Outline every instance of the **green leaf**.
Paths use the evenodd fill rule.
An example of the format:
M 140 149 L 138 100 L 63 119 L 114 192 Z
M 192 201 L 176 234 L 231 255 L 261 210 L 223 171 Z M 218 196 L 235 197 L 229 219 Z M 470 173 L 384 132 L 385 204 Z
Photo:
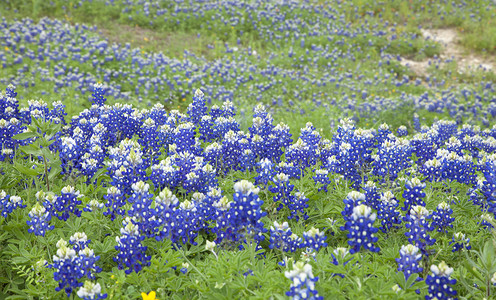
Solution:
M 50 170 L 48 178 L 50 179 L 48 180 L 53 180 L 55 177 L 61 173 L 62 169 L 60 166 L 52 166 L 51 170 Z
M 13 136 L 12 138 L 18 140 L 23 140 L 31 138 L 39 136 L 38 135 L 38 133 L 34 132 L 25 132 Z
M 40 174 L 40 172 L 36 169 L 32 169 L 24 166 L 16 162 L 14 165 L 14 168 L 23 174 L 31 176 L 35 176 Z

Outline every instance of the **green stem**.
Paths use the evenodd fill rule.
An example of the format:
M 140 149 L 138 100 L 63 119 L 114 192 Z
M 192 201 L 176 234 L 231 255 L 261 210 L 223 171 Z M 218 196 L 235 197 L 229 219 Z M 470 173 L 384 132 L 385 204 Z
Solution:
M 183 251 L 178 248 L 176 244 L 173 244 L 176 251 L 180 252 L 182 256 L 195 271 L 206 281 L 207 281 L 207 279 L 205 275 L 194 266 L 191 262 L 185 255 Z

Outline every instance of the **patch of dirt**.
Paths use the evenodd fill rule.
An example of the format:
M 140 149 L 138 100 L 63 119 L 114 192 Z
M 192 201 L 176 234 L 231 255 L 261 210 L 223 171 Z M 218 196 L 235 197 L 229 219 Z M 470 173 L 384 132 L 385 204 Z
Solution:
M 496 71 L 496 64 L 494 59 L 486 58 L 482 56 L 467 52 L 459 43 L 459 39 L 458 32 L 452 28 L 447 28 L 445 29 L 422 29 L 421 32 L 425 39 L 434 41 L 440 44 L 443 48 L 442 52 L 440 56 L 441 61 L 445 61 L 449 59 L 456 61 L 458 66 L 458 73 L 464 73 L 477 70 L 490 71 Z M 429 60 L 419 61 L 413 61 L 402 57 L 401 64 L 408 67 L 419 76 L 425 76 L 427 73 L 427 69 L 429 65 Z

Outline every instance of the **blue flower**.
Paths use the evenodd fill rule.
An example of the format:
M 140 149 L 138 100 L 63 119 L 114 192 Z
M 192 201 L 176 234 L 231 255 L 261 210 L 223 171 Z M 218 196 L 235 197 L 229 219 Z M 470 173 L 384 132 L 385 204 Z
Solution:
M 315 290 L 315 284 L 318 280 L 318 277 L 314 277 L 312 270 L 312 266 L 303 262 L 298 262 L 293 265 L 293 270 L 285 272 L 285 276 L 292 281 L 290 290 L 285 294 L 293 299 L 308 299 L 319 300 L 324 298 L 319 296 L 317 290 Z
M 81 198 L 80 192 L 75 190 L 75 188 L 71 186 L 67 186 L 61 189 L 61 195 L 57 197 L 54 203 L 54 209 L 60 213 L 56 215 L 59 219 L 65 221 L 69 218 L 71 213 L 78 217 L 82 216 L 81 215 L 81 211 L 76 207 L 82 203 L 82 201 L 78 199 Z
M 49 224 L 51 219 L 51 215 L 49 211 L 44 207 L 37 202 L 33 207 L 29 213 L 30 220 L 28 220 L 26 224 L 30 226 L 28 230 L 29 233 L 33 233 L 37 235 L 45 236 L 46 230 L 53 230 L 54 226 Z
M 447 203 L 443 201 L 443 202 L 440 203 L 430 217 L 432 220 L 431 227 L 436 228 L 438 232 L 443 232 L 447 233 L 448 231 L 448 227 L 453 228 L 452 224 L 455 220 L 455 218 L 451 217 L 453 211 Z
M 393 193 L 389 191 L 387 191 L 382 194 L 378 210 L 378 217 L 382 220 L 381 223 L 382 225 L 381 230 L 385 233 L 389 232 L 393 227 L 398 227 L 394 225 L 401 224 L 400 213 L 397 209 L 398 203 Z
M 373 252 L 378 252 L 380 251 L 379 247 L 374 246 L 378 239 L 374 234 L 379 230 L 372 226 L 376 218 L 376 214 L 372 212 L 371 208 L 365 205 L 361 204 L 353 208 L 353 212 L 349 219 L 345 225 L 345 230 L 350 231 L 347 235 L 348 239 L 348 243 L 352 248 L 350 251 L 351 254 L 358 252 L 362 248 L 369 250 Z
M 422 191 L 426 186 L 426 184 L 421 182 L 418 178 L 414 178 L 410 180 L 405 184 L 405 189 L 403 193 L 403 197 L 405 200 L 404 205 L 401 209 L 405 211 L 409 212 L 413 206 L 420 205 L 425 206 L 425 202 L 422 200 L 425 196 L 425 192 Z
M 453 235 L 452 239 L 453 240 L 448 243 L 453 246 L 452 247 L 452 252 L 456 252 L 462 250 L 469 250 L 471 249 L 471 245 L 469 244 L 470 240 L 469 238 L 466 238 L 465 234 L 461 233 L 462 232 L 458 232 Z
M 19 196 L 15 196 L 7 195 L 5 191 L 1 190 L 0 193 L 0 207 L 1 215 L 5 218 L 11 213 L 12 213 L 14 209 L 27 207 L 24 205 L 22 200 Z
M 278 249 L 284 252 L 294 252 L 300 247 L 301 239 L 295 234 L 293 234 L 287 222 L 280 224 L 276 221 L 274 221 L 274 226 L 271 226 L 270 230 L 269 249 Z
M 84 300 L 96 300 L 105 299 L 107 298 L 107 294 L 101 294 L 101 287 L 99 283 L 94 283 L 90 281 L 85 281 L 84 285 L 80 287 L 80 288 L 77 293 L 78 297 L 82 298 Z
M 410 212 L 405 218 L 407 222 L 405 227 L 410 230 L 404 234 L 408 237 L 408 241 L 419 248 L 424 256 L 428 256 L 427 246 L 433 245 L 436 240 L 430 237 L 426 232 L 434 229 L 428 225 L 427 218 L 429 215 L 429 211 L 423 206 L 417 205 L 412 208 Z
M 323 247 L 327 247 L 328 244 L 326 242 L 327 237 L 326 237 L 324 232 L 320 232 L 318 228 L 316 228 L 312 227 L 311 229 L 305 232 L 303 232 L 303 241 L 301 244 L 301 248 L 306 247 L 308 251 L 315 252 L 319 251 L 319 249 Z
M 437 265 L 431 265 L 430 269 L 432 273 L 428 275 L 425 281 L 428 286 L 428 290 L 429 294 L 425 296 L 425 299 L 451 299 L 458 294 L 454 289 L 453 291 L 452 285 L 456 284 L 456 279 L 450 279 L 450 275 L 453 273 L 453 268 L 450 268 L 444 261 Z
M 129 274 L 133 272 L 139 273 L 143 266 L 149 266 L 151 257 L 146 255 L 147 247 L 140 243 L 146 238 L 139 234 L 138 226 L 134 224 L 128 216 L 123 222 L 123 228 L 121 228 L 121 236 L 116 238 L 118 245 L 114 247 L 118 252 L 117 256 L 112 259 L 118 263 L 118 269 L 125 269 L 125 273 Z
M 419 263 L 422 258 L 422 254 L 418 253 L 419 252 L 419 248 L 411 244 L 401 246 L 400 253 L 400 258 L 397 258 L 396 261 L 398 264 L 398 271 L 403 271 L 406 281 L 414 273 L 419 273 L 423 271 L 423 269 Z
M 104 98 L 105 90 L 102 84 L 100 83 L 93 85 L 93 91 L 92 98 L 93 96 L 92 102 L 99 106 L 103 106 L 105 104 L 106 98 Z
M 267 231 L 264 226 L 261 220 L 266 214 L 261 208 L 263 201 L 259 199 L 258 192 L 260 190 L 248 181 L 242 180 L 234 184 L 234 192 L 232 203 L 225 198 L 221 198 L 214 206 L 218 208 L 217 215 L 216 226 L 213 230 L 217 235 L 216 243 L 218 244 L 222 241 L 230 241 L 236 243 L 246 242 L 250 237 L 259 242 L 264 239 L 263 233 Z

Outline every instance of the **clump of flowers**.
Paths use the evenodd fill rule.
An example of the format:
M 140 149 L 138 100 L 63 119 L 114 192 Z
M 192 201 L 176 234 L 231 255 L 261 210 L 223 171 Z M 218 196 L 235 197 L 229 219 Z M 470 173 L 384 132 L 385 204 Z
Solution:
M 67 247 L 67 242 L 62 239 L 57 242 L 57 250 L 56 255 L 53 256 L 53 264 L 48 267 L 55 269 L 54 276 L 54 280 L 59 281 L 59 286 L 54 290 L 59 291 L 64 290 L 69 298 L 74 288 L 84 286 L 79 280 L 85 276 L 90 279 L 95 279 L 95 273 L 101 272 L 101 268 L 96 265 L 96 263 L 100 257 L 94 255 L 93 250 L 86 247 L 84 249 L 77 251 L 73 248 Z
M 250 182 L 245 179 L 234 184 L 234 193 L 232 202 L 225 200 L 218 200 L 223 202 L 216 204 L 219 209 L 217 213 L 217 222 L 216 226 L 213 230 L 217 235 L 216 244 L 224 240 L 235 242 L 235 243 L 246 242 L 249 237 L 251 237 L 258 242 L 264 239 L 263 233 L 267 231 L 261 219 L 266 213 L 261 208 L 263 201 L 258 197 L 259 188 L 257 188 Z
M 5 218 L 15 209 L 19 208 L 23 208 L 27 205 L 23 205 L 23 201 L 22 200 L 19 196 L 15 196 L 7 195 L 5 191 L 1 190 L 0 193 L 0 209 L 1 215 Z

